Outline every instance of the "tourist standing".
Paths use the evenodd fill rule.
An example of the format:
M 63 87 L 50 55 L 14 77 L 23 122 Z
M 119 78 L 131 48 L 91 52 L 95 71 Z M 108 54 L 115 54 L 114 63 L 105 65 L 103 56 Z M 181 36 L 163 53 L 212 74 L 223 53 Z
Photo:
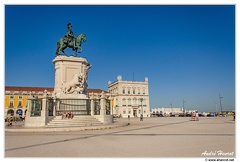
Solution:
M 199 121 L 199 115 L 197 111 L 196 112 L 196 116 L 195 120 L 198 121 Z
M 140 121 L 143 121 L 143 114 L 141 114 L 140 119 Z

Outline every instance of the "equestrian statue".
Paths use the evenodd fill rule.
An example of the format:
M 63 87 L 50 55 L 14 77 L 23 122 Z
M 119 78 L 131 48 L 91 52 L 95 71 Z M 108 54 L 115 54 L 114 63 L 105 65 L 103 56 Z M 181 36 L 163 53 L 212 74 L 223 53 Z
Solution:
M 64 51 L 67 47 L 72 48 L 73 51 L 75 51 L 74 55 L 76 58 L 77 54 L 77 53 L 81 53 L 82 52 L 82 48 L 81 47 L 82 43 L 86 41 L 86 35 L 84 33 L 80 34 L 77 35 L 75 39 L 74 35 L 72 31 L 72 28 L 71 23 L 68 23 L 67 25 L 68 29 L 66 34 L 62 39 L 61 37 L 57 43 L 57 45 L 56 56 L 61 55 L 62 55 L 61 52 L 65 55 L 67 55 Z

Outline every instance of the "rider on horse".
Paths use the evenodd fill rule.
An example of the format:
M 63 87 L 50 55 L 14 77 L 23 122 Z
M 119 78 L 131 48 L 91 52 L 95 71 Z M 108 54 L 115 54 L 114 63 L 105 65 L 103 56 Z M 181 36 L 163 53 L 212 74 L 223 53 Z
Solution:
M 73 51 L 75 51 L 75 56 L 77 56 L 76 52 L 81 53 L 82 49 L 81 46 L 82 42 L 85 42 L 86 40 L 86 35 L 84 33 L 80 34 L 77 35 L 75 39 L 74 35 L 72 31 L 72 28 L 71 23 L 68 23 L 67 25 L 68 29 L 65 36 L 59 39 L 59 41 L 57 43 L 56 55 L 61 55 L 61 51 L 62 52 L 66 55 L 66 53 L 64 51 L 67 47 L 72 48 Z
M 67 25 L 68 29 L 65 36 L 65 43 L 69 44 L 72 40 L 73 43 L 73 49 L 77 48 L 76 47 L 74 35 L 72 31 L 72 28 L 71 23 L 68 23 Z

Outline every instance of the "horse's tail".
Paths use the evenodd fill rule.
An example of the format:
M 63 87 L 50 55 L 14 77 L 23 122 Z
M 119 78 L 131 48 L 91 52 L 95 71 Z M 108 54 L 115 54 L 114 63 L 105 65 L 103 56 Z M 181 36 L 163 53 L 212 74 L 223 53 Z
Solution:
M 56 55 L 60 55 L 59 54 L 60 43 L 58 41 L 57 44 Z

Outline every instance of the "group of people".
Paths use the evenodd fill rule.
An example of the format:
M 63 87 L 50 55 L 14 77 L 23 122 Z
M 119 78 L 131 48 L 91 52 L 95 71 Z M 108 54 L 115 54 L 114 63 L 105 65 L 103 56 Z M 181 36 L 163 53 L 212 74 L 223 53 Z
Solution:
M 9 116 L 7 119 L 7 126 L 12 126 L 12 120 Z
M 62 115 L 62 119 L 72 119 L 73 117 L 73 113 L 71 112 L 66 112 L 68 113 L 64 112 Z
M 199 121 L 199 115 L 197 111 L 195 112 L 193 112 L 192 115 L 192 120 L 195 121 Z

